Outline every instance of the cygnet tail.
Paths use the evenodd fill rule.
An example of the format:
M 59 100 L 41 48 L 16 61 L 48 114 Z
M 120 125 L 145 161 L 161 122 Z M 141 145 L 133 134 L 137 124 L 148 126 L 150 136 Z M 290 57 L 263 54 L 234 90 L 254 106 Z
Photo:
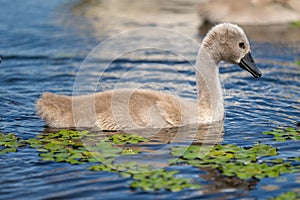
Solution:
M 37 100 L 36 104 L 37 114 L 46 122 L 47 126 L 52 127 L 59 128 L 70 127 L 74 127 L 74 124 L 72 108 L 72 101 L 71 97 L 63 95 L 58 95 L 51 93 L 47 93 L 49 92 L 43 94 L 41 98 Z

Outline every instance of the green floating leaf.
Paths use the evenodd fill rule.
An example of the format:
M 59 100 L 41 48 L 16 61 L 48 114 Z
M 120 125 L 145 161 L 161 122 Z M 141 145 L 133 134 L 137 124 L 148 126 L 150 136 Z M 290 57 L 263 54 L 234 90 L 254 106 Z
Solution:
M 131 188 L 136 189 L 141 189 L 145 191 L 168 190 L 174 192 L 180 191 L 184 189 L 198 189 L 202 187 L 198 184 L 192 183 L 190 179 L 182 178 L 178 178 L 174 176 L 179 173 L 176 171 L 167 171 L 164 169 L 153 170 L 149 165 L 143 165 L 139 163 L 135 162 L 126 162 L 117 164 L 112 161 L 110 164 L 104 163 L 89 167 L 90 170 L 97 171 L 118 172 L 121 176 L 126 177 L 132 177 L 134 181 L 130 185 Z
M 258 157 L 270 156 L 274 156 L 278 154 L 277 151 L 277 149 L 265 144 L 256 144 L 247 151 L 252 152 Z
M 158 169 L 160 170 L 155 170 L 147 172 L 136 174 L 133 175 L 134 180 L 130 185 L 131 187 L 135 189 L 140 188 L 145 191 L 167 190 L 174 192 L 176 192 L 180 191 L 184 189 L 197 189 L 201 188 L 201 185 L 194 183 L 192 183 L 190 179 L 182 178 L 178 178 L 174 176 L 179 172 L 177 171 L 167 171 L 164 169 Z
M 15 134 L 8 134 L 0 133 L 0 154 L 4 154 L 12 152 L 16 152 L 18 148 L 25 145 L 25 143 L 18 138 Z
M 206 156 L 202 157 L 198 156 L 197 152 L 203 147 L 194 145 L 187 148 L 182 146 L 178 147 L 172 147 L 171 154 L 179 156 L 179 158 L 171 160 L 171 164 L 183 164 L 185 163 L 196 167 L 207 168 L 213 168 L 219 170 L 223 175 L 228 176 L 236 176 L 242 179 L 246 179 L 255 178 L 259 179 L 267 177 L 277 177 L 284 173 L 293 173 L 298 171 L 300 167 L 291 165 L 289 162 L 284 162 L 282 158 L 274 159 L 268 159 L 261 163 L 257 163 L 258 160 L 263 157 L 269 157 L 278 155 L 277 149 L 272 147 L 268 145 L 258 143 L 253 146 L 249 148 L 244 148 L 231 144 L 222 145 L 218 144 L 214 146 Z M 298 157 L 292 160 L 297 161 Z M 289 131 L 294 131 L 293 129 L 289 129 Z M 283 132 L 281 129 L 279 132 Z
M 134 155 L 140 153 L 140 151 L 127 148 L 128 149 L 123 149 L 122 151 L 122 155 Z
M 136 144 L 140 142 L 150 141 L 146 138 L 145 137 L 139 136 L 135 134 L 115 134 L 107 138 L 107 140 L 113 142 L 113 143 L 118 145 L 131 144 Z
M 291 26 L 296 27 L 300 27 L 300 21 L 295 21 L 291 23 Z
M 32 148 L 36 148 L 41 154 L 42 160 L 61 162 L 67 162 L 71 164 L 83 164 L 89 162 L 108 162 L 111 158 L 122 155 L 129 155 L 138 154 L 139 151 L 128 148 L 124 149 L 117 147 L 108 139 L 103 139 L 99 140 L 98 134 L 91 134 L 87 131 L 62 130 L 56 133 L 38 135 L 36 138 L 32 138 L 26 141 Z M 119 136 L 117 138 L 121 137 L 123 141 L 135 139 L 140 141 L 144 138 L 134 135 L 134 136 L 122 134 L 116 134 Z
M 289 191 L 289 192 L 284 193 L 276 197 L 270 199 L 273 200 L 299 200 L 300 198 L 300 192 Z
M 268 135 L 273 135 L 274 137 L 273 139 L 276 141 L 280 142 L 284 142 L 288 140 L 300 141 L 300 130 L 298 127 L 297 129 L 292 127 L 288 127 L 286 128 L 281 128 L 270 130 L 272 131 L 266 131 L 262 133 Z
M 0 134 L 0 153 L 15 152 L 19 146 L 27 144 L 31 147 L 37 149 L 40 153 L 41 159 L 46 161 L 65 162 L 73 164 L 95 163 L 94 166 L 89 167 L 90 170 L 97 171 L 116 172 L 125 177 L 131 177 L 133 180 L 130 186 L 135 189 L 139 188 L 146 191 L 167 190 L 174 192 L 180 191 L 186 189 L 198 189 L 202 187 L 198 184 L 193 182 L 189 179 L 176 177 L 179 171 L 168 171 L 165 169 L 154 170 L 148 165 L 144 165 L 134 162 L 115 163 L 116 157 L 138 154 L 139 151 L 122 146 L 125 144 L 134 144 L 149 140 L 138 135 L 116 134 L 105 139 L 101 139 L 97 134 L 90 134 L 86 131 L 63 130 L 59 132 L 51 134 L 42 134 L 34 138 L 24 141 L 20 141 L 14 134 Z M 196 167 L 211 168 L 218 170 L 225 176 L 235 176 L 241 179 L 247 179 L 254 178 L 261 179 L 267 177 L 277 177 L 284 173 L 295 173 L 300 172 L 300 166 L 294 166 L 290 162 L 286 162 L 282 159 L 264 158 L 278 155 L 277 149 L 265 144 L 256 144 L 250 148 L 245 148 L 232 144 L 223 145 L 219 144 L 212 148 L 203 146 L 192 145 L 188 147 L 181 146 L 172 148 L 170 153 L 178 158 L 170 160 L 172 164 L 188 164 Z M 282 140 L 299 139 L 299 129 L 291 128 L 277 129 L 263 133 L 273 135 L 276 140 Z M 300 158 L 289 159 L 293 164 L 300 161 Z M 203 152 L 208 153 L 203 156 Z

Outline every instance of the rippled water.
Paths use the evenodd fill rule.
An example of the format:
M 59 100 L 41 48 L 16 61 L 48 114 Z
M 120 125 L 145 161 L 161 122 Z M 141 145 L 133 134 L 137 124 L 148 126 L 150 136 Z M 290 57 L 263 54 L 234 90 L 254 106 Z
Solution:
M 145 26 L 162 27 L 178 31 L 200 42 L 197 32 L 197 16 L 194 12 L 195 1 L 169 1 L 169 3 L 159 3 L 152 1 L 145 6 L 145 2 L 131 5 L 128 1 L 98 4 L 93 1 L 47 1 L 40 4 L 33 0 L 19 2 L 9 1 L 1 1 L 0 24 L 0 54 L 2 61 L 0 68 L 0 131 L 6 133 L 14 133 L 22 139 L 26 139 L 34 137 L 45 129 L 44 124 L 35 114 L 35 101 L 45 91 L 71 95 L 78 70 L 88 53 L 100 42 L 112 35 L 128 30 Z M 128 185 L 129 178 L 121 178 L 117 173 L 93 172 L 85 169 L 86 166 L 40 161 L 36 149 L 22 148 L 19 152 L 0 155 L 0 197 L 4 199 L 37 199 L 68 198 L 107 199 L 128 198 L 133 199 L 196 198 L 226 199 L 243 197 L 256 198 L 267 198 L 299 187 L 299 174 L 290 174 L 275 178 L 266 178 L 256 182 L 229 180 L 211 171 L 203 171 L 189 166 L 176 166 L 183 176 L 196 178 L 200 176 L 200 182 L 205 184 L 205 190 L 174 193 L 164 191 L 153 193 L 131 190 Z M 255 80 L 246 72 L 233 65 L 223 64 L 220 69 L 224 90 L 226 111 L 224 143 L 233 143 L 244 146 L 250 146 L 257 142 L 261 142 L 275 146 L 283 157 L 299 156 L 299 142 L 277 143 L 261 132 L 279 126 L 295 126 L 300 120 L 300 68 L 293 63 L 300 58 L 300 42 L 288 43 L 258 43 L 252 40 L 252 51 L 263 74 L 262 78 Z M 193 68 L 189 62 L 194 62 L 197 51 L 181 40 L 175 41 L 181 44 L 180 50 L 184 52 L 185 58 L 168 51 L 155 49 L 141 49 L 123 55 L 112 63 L 101 78 L 101 83 L 95 87 L 82 87 L 80 93 L 86 93 L 113 89 L 122 76 L 122 87 L 134 87 L 138 85 L 147 88 L 171 91 L 184 97 L 195 99 L 196 92 Z M 97 61 L 85 68 L 85 75 L 90 78 L 86 82 L 97 80 L 104 69 Z M 277 185 L 279 189 L 270 193 L 262 188 L 267 185 Z M 175 40 L 160 40 L 155 41 L 168 47 Z M 147 48 L 153 41 L 146 38 L 138 38 Z

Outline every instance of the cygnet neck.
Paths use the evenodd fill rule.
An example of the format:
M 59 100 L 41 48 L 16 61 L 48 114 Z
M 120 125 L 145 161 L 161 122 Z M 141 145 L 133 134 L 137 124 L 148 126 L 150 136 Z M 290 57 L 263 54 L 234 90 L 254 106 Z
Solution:
M 198 53 L 196 65 L 196 72 L 198 96 L 198 106 L 200 118 L 200 123 L 208 123 L 213 122 L 220 121 L 224 119 L 224 113 L 223 96 L 222 89 L 219 76 L 219 69 L 217 65 L 221 61 L 220 56 L 217 52 L 212 50 L 214 49 L 204 41 L 202 44 Z

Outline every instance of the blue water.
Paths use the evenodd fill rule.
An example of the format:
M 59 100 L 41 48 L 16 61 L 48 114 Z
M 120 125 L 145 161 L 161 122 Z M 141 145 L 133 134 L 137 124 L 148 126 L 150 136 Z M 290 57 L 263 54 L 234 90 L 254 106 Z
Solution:
M 32 0 L 25 1 L 1 1 L 0 16 L 0 54 L 2 61 L 0 68 L 0 131 L 6 133 L 14 133 L 22 139 L 32 138 L 45 130 L 44 122 L 35 115 L 35 102 L 43 92 L 47 91 L 69 95 L 73 94 L 74 82 L 84 60 L 92 49 L 109 37 L 122 31 L 145 26 L 160 27 L 180 31 L 199 42 L 200 40 L 193 22 L 175 23 L 171 20 L 163 23 L 158 19 L 166 16 L 188 15 L 191 6 L 195 6 L 195 2 L 184 3 L 179 1 L 170 1 L 167 5 L 163 4 L 157 9 L 166 15 L 161 16 L 157 13 L 143 23 L 144 18 L 140 15 L 140 20 L 130 23 L 130 19 L 122 18 L 122 13 L 113 18 L 105 12 L 102 16 L 88 15 L 88 1 L 51 1 L 39 2 Z M 121 178 L 117 173 L 93 172 L 85 169 L 86 166 L 41 161 L 36 150 L 27 147 L 21 149 L 16 153 L 11 153 L 0 156 L 0 199 L 56 199 L 60 198 L 89 199 L 164 199 L 168 198 L 177 199 L 199 198 L 216 199 L 254 198 L 263 199 L 291 190 L 299 188 L 300 174 L 291 174 L 283 175 L 278 178 L 268 178 L 255 182 L 229 180 L 213 172 L 207 172 L 188 166 L 176 166 L 183 176 L 199 178 L 201 183 L 206 184 L 204 191 L 193 191 L 187 190 L 177 193 L 163 191 L 151 193 L 129 189 L 130 178 Z M 300 58 L 300 42 L 290 43 L 260 43 L 252 41 L 252 52 L 264 76 L 255 80 L 251 75 L 235 66 L 222 63 L 220 70 L 224 91 L 226 111 L 224 143 L 232 143 L 243 146 L 250 146 L 257 142 L 266 143 L 278 148 L 281 156 L 286 157 L 300 156 L 299 142 L 278 143 L 273 141 L 271 137 L 261 134 L 264 131 L 280 126 L 296 126 L 300 121 L 300 68 L 293 63 Z M 138 85 L 148 88 L 171 91 L 184 97 L 195 99 L 196 90 L 193 70 L 189 61 L 194 62 L 197 49 L 192 49 L 183 43 L 181 50 L 188 59 L 184 59 L 167 51 L 154 49 L 142 49 L 123 55 L 112 63 L 96 88 L 88 86 L 81 88 L 83 93 L 113 89 L 122 76 L 122 87 L 134 87 Z M 93 66 L 85 69 L 86 76 L 93 80 L 97 80 L 104 67 L 95 62 Z M 267 185 L 279 186 L 277 190 L 269 192 L 262 188 Z M 145 38 L 138 38 L 148 47 L 152 41 Z M 171 41 L 161 39 L 156 42 L 168 46 Z M 100 11 L 107 9 L 103 3 L 99 6 Z M 205 179 L 202 174 L 209 174 Z

